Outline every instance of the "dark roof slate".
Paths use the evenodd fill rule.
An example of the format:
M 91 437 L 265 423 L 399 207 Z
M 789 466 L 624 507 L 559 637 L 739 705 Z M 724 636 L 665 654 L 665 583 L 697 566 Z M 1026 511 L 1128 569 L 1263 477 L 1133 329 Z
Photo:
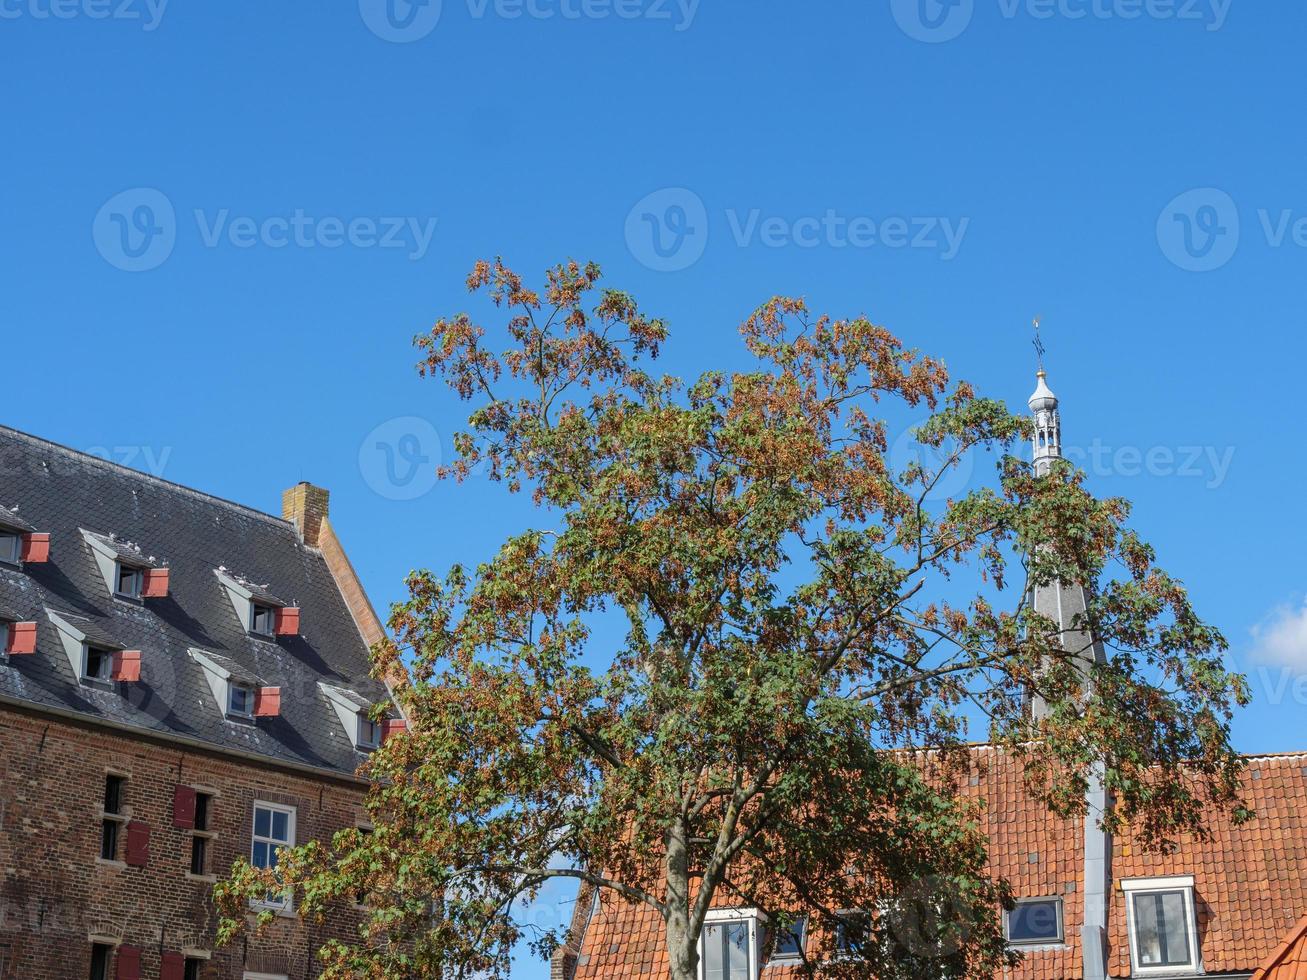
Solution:
M 362 759 L 317 688 L 319 681 L 355 690 L 380 702 L 389 699 L 384 685 L 369 676 L 368 649 L 320 552 L 304 545 L 289 522 L 0 426 L 0 498 L 17 505 L 23 516 L 51 534 L 51 561 L 18 569 L 0 564 L 0 604 L 20 619 L 38 621 L 37 655 L 0 659 L 0 695 L 158 734 L 179 736 L 277 761 L 351 773 Z M 136 601 L 111 597 L 81 528 L 131 541 L 146 541 L 169 557 L 170 584 L 167 598 Z M 120 647 L 142 650 L 142 680 L 107 690 L 78 682 L 45 609 L 82 618 Z M 235 567 L 280 594 L 293 596 L 304 611 L 299 637 L 261 638 L 246 633 L 214 569 Z M 216 704 L 201 665 L 188 654 L 191 647 L 212 653 L 240 667 L 239 673 L 281 688 L 281 715 L 253 724 L 229 721 Z
M 0 506 L 0 527 L 12 531 L 30 532 L 36 530 L 31 524 L 18 515 L 15 508 Z
M 135 567 L 148 568 L 158 567 L 159 563 L 154 556 L 146 554 L 139 545 L 119 538 L 111 534 L 101 534 L 91 531 L 83 532 L 94 538 L 115 554 L 122 561 Z

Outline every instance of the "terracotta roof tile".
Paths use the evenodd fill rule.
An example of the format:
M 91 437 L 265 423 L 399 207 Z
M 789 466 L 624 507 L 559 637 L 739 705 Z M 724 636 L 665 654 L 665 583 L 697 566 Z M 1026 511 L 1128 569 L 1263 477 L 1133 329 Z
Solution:
M 1283 972 L 1259 974 L 1258 980 L 1307 980 L 1307 918 L 1300 922 L 1296 942 L 1280 942 L 1307 904 L 1307 832 L 1300 812 L 1307 807 L 1307 753 L 1256 757 L 1244 777 L 1243 793 L 1257 815 L 1253 821 L 1236 827 L 1226 818 L 1214 818 L 1208 839 L 1187 838 L 1173 855 L 1150 854 L 1124 840 L 1117 840 L 1113 856 L 1114 885 L 1109 920 L 1109 974 L 1127 978 L 1131 972 L 1125 922 L 1125 900 L 1119 884 L 1125 878 L 1194 874 L 1202 958 L 1208 973 L 1251 972 L 1281 943 Z M 1082 821 L 1056 821 L 1023 791 L 1019 763 L 993 748 L 978 746 L 974 752 L 985 757 L 980 779 L 960 790 L 965 796 L 985 799 L 991 864 L 996 875 L 1008 878 L 1019 897 L 1063 895 L 1066 943 L 1062 946 L 1027 953 L 1019 966 L 1002 971 L 1002 980 L 1067 980 L 1081 976 L 1080 930 L 1083 917 Z M 606 895 L 585 932 L 575 980 L 628 980 L 666 974 L 668 966 L 659 916 L 652 910 Z M 766 980 L 787 980 L 798 975 L 793 968 L 778 966 L 766 970 Z

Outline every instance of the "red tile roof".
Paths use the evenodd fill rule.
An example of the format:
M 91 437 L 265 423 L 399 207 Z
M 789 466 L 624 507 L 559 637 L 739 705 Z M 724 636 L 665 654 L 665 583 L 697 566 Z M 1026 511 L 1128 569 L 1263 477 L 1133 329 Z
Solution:
M 1250 758 L 1242 790 L 1258 816 L 1240 827 L 1223 817 L 1213 820 L 1209 840 L 1187 839 L 1173 855 L 1148 854 L 1120 837 L 1114 847 L 1112 902 L 1109 915 L 1111 977 L 1127 977 L 1131 974 L 1122 879 L 1193 874 L 1201 952 L 1207 973 L 1250 972 L 1263 963 L 1307 905 L 1307 753 Z M 993 873 L 1010 881 L 1017 897 L 1063 897 L 1066 944 L 1028 953 L 1021 964 L 1002 973 L 1004 980 L 1066 980 L 1082 976 L 1080 933 L 1083 916 L 1083 822 L 1054 820 L 1024 790 L 1019 762 L 994 748 L 978 747 L 975 754 L 986 764 L 964 794 L 985 799 Z M 632 980 L 667 975 L 661 918 L 647 906 L 630 905 L 607 893 L 585 930 L 575 980 Z M 779 966 L 766 971 L 767 980 L 786 980 L 798 971 Z M 1307 952 L 1302 973 L 1268 974 L 1268 980 L 1307 980 Z
M 1307 980 L 1307 916 L 1304 916 L 1281 944 L 1272 954 L 1251 980 Z

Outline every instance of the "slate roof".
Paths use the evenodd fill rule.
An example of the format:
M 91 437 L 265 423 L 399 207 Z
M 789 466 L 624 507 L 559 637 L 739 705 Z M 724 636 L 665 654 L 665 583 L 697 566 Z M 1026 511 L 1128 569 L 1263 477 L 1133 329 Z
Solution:
M 1118 838 L 1114 849 L 1112 902 L 1109 913 L 1110 977 L 1132 976 L 1122 879 L 1194 874 L 1200 946 L 1206 974 L 1246 976 L 1265 963 L 1307 905 L 1307 753 L 1250 758 L 1241 789 L 1258 815 L 1252 822 L 1236 827 L 1226 818 L 1213 819 L 1210 840 L 1186 839 L 1174 855 L 1149 854 Z M 964 796 L 984 798 L 993 873 L 1011 881 L 1017 897 L 1063 897 L 1066 943 L 1027 953 L 1021 965 L 998 974 L 1004 980 L 1074 980 L 1083 976 L 1079 934 L 1083 920 L 1083 831 L 1079 821 L 1056 821 L 1024 792 L 1019 766 L 1012 758 L 994 748 L 981 746 L 973 750 L 984 765 L 976 784 L 963 787 Z M 653 910 L 607 897 L 586 926 L 574 980 L 633 980 L 666 975 L 668 968 L 661 921 Z M 1303 960 L 1302 973 L 1267 973 L 1265 980 L 1307 980 L 1307 929 L 1298 936 L 1298 954 L 1286 949 L 1286 961 L 1297 955 Z M 789 980 L 800 975 L 795 968 L 774 964 L 762 971 L 765 980 Z
M 355 749 L 317 685 L 321 681 L 355 690 L 381 703 L 389 697 L 383 684 L 369 677 L 368 649 L 320 552 L 301 543 L 292 523 L 0 426 L 0 498 L 51 535 L 50 563 L 16 567 L 0 564 L 0 607 L 38 624 L 37 654 L 0 659 L 0 696 L 161 734 L 178 736 L 287 763 L 352 774 L 364 756 Z M 167 556 L 171 581 L 167 598 L 132 601 L 111 596 L 81 529 L 127 541 L 149 542 L 150 551 Z M 73 672 L 47 608 L 81 628 L 82 621 L 119 647 L 142 650 L 142 681 L 106 690 L 79 683 Z M 301 636 L 262 638 L 246 633 L 215 570 L 222 566 L 238 570 L 302 607 Z M 281 716 L 250 723 L 227 720 L 215 701 L 200 664 L 187 654 L 194 647 L 234 664 L 233 671 L 281 688 Z
M 36 530 L 31 524 L 18 515 L 13 508 L 0 506 L 0 527 L 12 531 L 30 532 Z
M 155 557 L 147 554 L 140 546 L 132 542 L 123 540 L 114 535 L 98 534 L 94 532 L 85 532 L 113 552 L 124 562 L 137 567 L 146 568 L 158 567 L 159 563 Z

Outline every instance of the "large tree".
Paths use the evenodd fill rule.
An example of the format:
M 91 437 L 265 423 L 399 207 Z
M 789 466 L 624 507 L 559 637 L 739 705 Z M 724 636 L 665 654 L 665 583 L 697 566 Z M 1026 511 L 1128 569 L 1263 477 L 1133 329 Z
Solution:
M 525 938 L 547 955 L 564 936 L 533 931 L 514 916 L 548 882 L 566 878 L 596 888 L 606 900 L 646 904 L 663 922 L 672 980 L 697 980 L 700 929 L 712 904 L 757 906 L 778 930 L 802 917 L 830 925 L 841 908 L 875 909 L 854 956 L 828 957 L 833 929 L 815 929 L 807 969 L 827 976 L 921 977 L 926 955 L 931 976 L 989 976 L 1005 959 L 998 914 L 1009 893 L 991 874 L 975 812 L 959 790 L 969 724 L 1023 760 L 1031 791 L 1058 815 L 1079 813 L 1097 759 L 1116 803 L 1107 821 L 1157 848 L 1202 828 L 1213 808 L 1239 811 L 1228 721 L 1245 685 L 1222 667 L 1223 638 L 1196 616 L 1181 585 L 1127 526 L 1125 501 L 1095 499 L 1068 465 L 1041 479 L 1015 455 L 1030 425 L 868 320 L 813 317 L 802 300 L 773 298 L 741 325 L 748 369 L 705 373 L 690 383 L 648 371 L 669 333 L 623 292 L 599 289 L 599 268 L 569 263 L 550 270 L 539 293 L 499 262 L 476 265 L 468 287 L 489 294 L 505 324 L 490 331 L 457 314 L 418 339 L 422 374 L 444 379 L 473 409 L 448 474 L 460 479 L 477 467 L 542 508 L 541 526 L 512 536 L 476 571 L 416 572 L 391 620 L 394 642 L 377 651 L 377 672 L 409 671 L 396 692 L 411 725 L 370 758 L 372 834 L 348 832 L 283 853 L 277 886 L 294 891 L 299 913 L 311 917 L 366 892 L 371 907 L 359 943 L 324 947 L 326 977 L 506 977 L 512 948 Z M 1088 664 L 1027 601 L 1032 587 L 1058 578 L 1092 587 L 1085 627 L 1108 651 L 1107 663 Z M 245 927 L 246 900 L 274 882 L 243 867 L 220 890 L 226 940 Z M 892 919 L 915 903 L 937 930 L 926 942 L 897 943 Z M 927 416 L 908 437 L 926 452 L 897 467 L 888 446 L 911 411 Z M 940 502 L 935 491 L 957 468 L 985 462 L 965 492 Z M 1051 708 L 1037 720 L 1024 707 L 1033 688 Z

